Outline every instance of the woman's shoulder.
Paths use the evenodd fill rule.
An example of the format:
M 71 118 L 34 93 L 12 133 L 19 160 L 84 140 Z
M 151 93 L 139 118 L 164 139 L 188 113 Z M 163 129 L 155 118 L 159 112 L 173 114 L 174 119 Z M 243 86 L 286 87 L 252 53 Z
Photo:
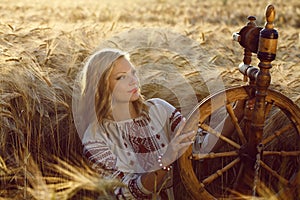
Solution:
M 152 98 L 150 99 L 149 99 L 145 102 L 151 103 L 149 104 L 160 105 L 166 105 L 170 106 L 172 105 L 165 100 L 160 98 Z
M 172 113 L 176 108 L 165 100 L 164 100 L 160 98 L 152 98 L 147 100 L 149 107 L 155 110 L 157 110 L 157 112 L 161 112 L 166 109 L 167 113 Z M 152 107 L 153 106 L 155 107 Z
M 104 134 L 99 134 L 100 130 L 99 124 L 98 126 L 97 123 L 91 123 L 86 130 L 82 139 L 82 143 L 87 143 L 91 141 L 99 140 L 103 140 L 103 137 L 100 136 Z

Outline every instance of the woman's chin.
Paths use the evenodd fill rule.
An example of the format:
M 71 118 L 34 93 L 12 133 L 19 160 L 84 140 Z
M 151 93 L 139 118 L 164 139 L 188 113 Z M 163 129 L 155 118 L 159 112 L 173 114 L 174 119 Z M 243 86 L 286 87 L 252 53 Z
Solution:
M 135 101 L 139 99 L 140 95 L 139 93 L 135 93 L 137 94 L 132 94 L 132 97 L 131 95 L 130 101 Z

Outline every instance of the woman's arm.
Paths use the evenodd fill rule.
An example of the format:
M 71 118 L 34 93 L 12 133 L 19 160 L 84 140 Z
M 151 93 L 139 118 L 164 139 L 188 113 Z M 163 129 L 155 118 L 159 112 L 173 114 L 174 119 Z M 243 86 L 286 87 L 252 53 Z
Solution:
M 115 178 L 119 180 L 127 187 L 119 187 L 115 189 L 115 195 L 121 199 L 123 198 L 127 198 L 131 199 L 135 198 L 144 199 L 151 199 L 152 194 L 152 190 L 148 191 L 148 190 L 144 188 L 143 183 L 141 183 L 143 175 L 135 173 L 125 173 L 121 171 L 117 170 L 116 162 L 117 164 L 117 158 L 111 151 L 104 141 L 99 140 L 89 141 L 84 143 L 84 155 L 88 160 L 94 169 L 100 173 L 107 178 Z
M 141 179 L 143 184 L 146 189 L 153 192 L 157 191 L 166 180 L 166 175 L 168 174 L 168 170 L 161 168 L 171 166 L 173 162 L 177 160 L 186 149 L 193 143 L 193 139 L 192 139 L 195 135 L 195 131 L 189 131 L 183 134 L 183 129 L 186 123 L 185 119 L 179 111 L 175 109 L 172 105 L 165 101 L 161 99 L 155 98 L 157 99 L 152 99 L 153 103 L 157 106 L 151 111 L 157 114 L 153 115 L 158 116 L 159 120 L 165 124 L 161 125 L 165 127 L 165 133 L 169 139 L 168 144 L 164 153 L 161 159 L 161 164 L 160 169 L 156 170 L 155 172 L 151 172 L 143 175 Z

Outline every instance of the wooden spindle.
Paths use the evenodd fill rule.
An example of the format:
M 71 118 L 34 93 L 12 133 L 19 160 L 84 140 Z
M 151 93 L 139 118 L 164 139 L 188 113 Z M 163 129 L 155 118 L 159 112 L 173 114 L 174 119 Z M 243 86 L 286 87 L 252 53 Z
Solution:
M 257 56 L 260 61 L 258 65 L 260 69 L 257 76 L 256 81 L 256 88 L 257 88 L 255 96 L 256 96 L 256 100 L 253 114 L 252 119 L 251 131 L 253 135 L 249 138 L 254 148 L 256 148 L 256 145 L 260 142 L 262 137 L 265 117 L 265 98 L 267 95 L 267 91 L 270 84 L 271 80 L 270 70 L 272 66 L 271 62 L 275 59 L 276 55 L 277 42 L 278 38 L 278 32 L 274 29 L 275 9 L 273 5 L 269 5 L 266 10 L 266 23 L 264 28 L 260 31 L 259 40 L 258 51 Z

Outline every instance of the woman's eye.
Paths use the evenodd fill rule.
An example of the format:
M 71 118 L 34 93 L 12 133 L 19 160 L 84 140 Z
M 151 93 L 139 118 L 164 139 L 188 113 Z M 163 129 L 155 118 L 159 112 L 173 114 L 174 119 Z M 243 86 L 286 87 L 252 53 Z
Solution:
M 126 76 L 124 75 L 117 77 L 117 80 L 120 80 L 125 79 Z

